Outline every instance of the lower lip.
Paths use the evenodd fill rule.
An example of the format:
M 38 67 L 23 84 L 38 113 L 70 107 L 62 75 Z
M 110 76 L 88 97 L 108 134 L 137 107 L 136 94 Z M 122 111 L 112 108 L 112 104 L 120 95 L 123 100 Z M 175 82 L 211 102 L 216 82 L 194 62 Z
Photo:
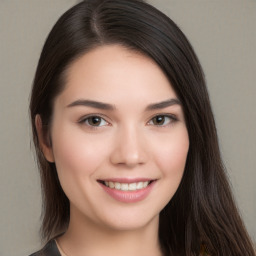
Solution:
M 128 203 L 132 203 L 141 201 L 146 198 L 152 189 L 155 183 L 155 181 L 153 181 L 145 188 L 139 190 L 133 191 L 124 191 L 111 188 L 108 187 L 100 183 L 100 184 L 106 193 L 116 200 L 121 202 Z

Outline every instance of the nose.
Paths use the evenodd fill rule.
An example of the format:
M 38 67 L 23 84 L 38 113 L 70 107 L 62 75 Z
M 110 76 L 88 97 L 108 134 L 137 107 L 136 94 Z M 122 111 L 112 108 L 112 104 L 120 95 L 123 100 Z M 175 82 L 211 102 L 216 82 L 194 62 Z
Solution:
M 122 165 L 129 168 L 132 168 L 138 165 L 142 165 L 142 164 L 146 163 L 147 159 L 146 145 L 143 134 L 138 131 L 135 127 L 131 126 L 125 128 L 118 132 L 117 136 L 115 136 L 115 140 L 113 149 L 111 153 L 110 160 L 112 164 L 117 165 Z

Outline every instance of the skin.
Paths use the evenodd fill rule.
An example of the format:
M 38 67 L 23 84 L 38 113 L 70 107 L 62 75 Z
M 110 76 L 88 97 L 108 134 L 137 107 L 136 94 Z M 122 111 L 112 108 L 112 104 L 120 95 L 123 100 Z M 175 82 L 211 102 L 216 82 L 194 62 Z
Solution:
M 173 196 L 179 185 L 183 174 L 189 147 L 189 140 L 181 104 L 177 104 L 178 99 L 168 80 L 157 64 L 147 57 L 118 45 L 108 45 L 99 47 L 82 56 L 71 65 L 67 72 L 67 81 L 64 89 L 55 99 L 50 133 L 51 145 L 43 139 L 40 116 L 36 117 L 36 125 L 42 150 L 47 160 L 56 164 L 58 175 L 63 189 L 70 201 L 70 224 L 66 233 L 58 239 L 59 244 L 65 253 L 70 256 L 93 255 L 124 255 L 161 255 L 158 236 L 159 213 Z M 155 181 L 148 195 L 143 200 L 136 202 L 121 202 L 115 199 L 105 192 L 98 180 L 110 180 L 115 178 L 138 179 L 144 178 Z M 78 100 L 88 100 L 111 104 L 113 109 L 103 109 L 93 106 L 79 105 Z M 173 105 L 149 109 L 149 105 L 170 100 L 175 100 Z M 96 126 L 92 126 L 92 119 L 88 119 L 88 115 L 101 116 Z M 160 115 L 163 120 L 159 125 L 155 117 Z

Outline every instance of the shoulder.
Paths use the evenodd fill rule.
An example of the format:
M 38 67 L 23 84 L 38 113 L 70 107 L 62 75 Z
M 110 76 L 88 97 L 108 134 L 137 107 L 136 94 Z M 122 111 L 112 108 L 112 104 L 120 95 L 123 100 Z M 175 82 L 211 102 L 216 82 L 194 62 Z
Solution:
M 41 250 L 34 253 L 29 256 L 61 256 L 60 252 L 59 251 L 55 242 L 55 240 L 50 240 Z

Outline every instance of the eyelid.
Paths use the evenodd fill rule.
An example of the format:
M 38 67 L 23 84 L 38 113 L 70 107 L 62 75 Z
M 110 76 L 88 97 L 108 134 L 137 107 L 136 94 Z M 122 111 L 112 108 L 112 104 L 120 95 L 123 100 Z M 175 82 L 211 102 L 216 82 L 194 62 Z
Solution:
M 165 113 L 158 113 L 153 115 L 147 123 L 149 125 L 160 127 L 165 127 L 169 125 L 174 122 L 178 121 L 178 119 L 176 115 L 175 114 Z M 154 118 L 159 116 L 161 116 L 166 117 L 171 119 L 171 121 L 167 124 L 163 125 L 159 125 L 149 124 L 153 119 Z
M 104 120 L 107 124 L 107 125 L 98 126 L 94 126 L 87 124 L 88 127 L 96 129 L 95 128 L 103 127 L 101 126 L 106 126 L 110 125 L 110 122 L 105 119 L 107 119 L 104 115 L 96 113 L 91 113 L 93 114 L 88 114 L 82 117 L 78 120 L 78 123 L 81 124 L 85 123 L 85 121 L 91 117 L 98 117 Z

